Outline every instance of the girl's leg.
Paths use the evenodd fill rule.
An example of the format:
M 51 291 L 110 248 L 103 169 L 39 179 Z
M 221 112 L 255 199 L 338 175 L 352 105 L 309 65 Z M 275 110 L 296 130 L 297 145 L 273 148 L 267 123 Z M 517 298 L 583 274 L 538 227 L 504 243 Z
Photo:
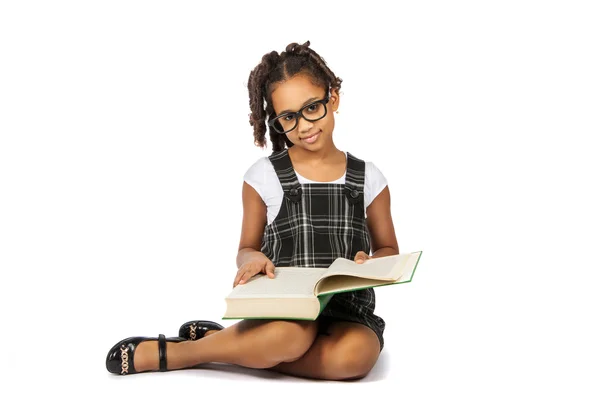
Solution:
M 167 342 L 167 369 L 189 368 L 202 363 L 215 362 L 234 364 L 252 368 L 269 368 L 284 362 L 297 360 L 310 348 L 315 339 L 317 331 L 317 323 L 313 321 L 277 321 L 243 320 L 229 327 L 214 333 L 210 333 L 203 338 L 195 341 L 186 341 L 175 343 Z M 139 372 L 159 369 L 158 341 L 147 341 L 139 344 L 135 351 L 134 360 L 134 368 Z
M 376 333 L 363 324 L 341 321 L 332 323 L 329 328 L 330 335 L 319 335 L 311 347 L 302 357 L 295 361 L 280 363 L 270 369 L 292 375 L 320 379 L 337 380 L 355 379 L 365 377 L 375 364 L 380 355 L 380 343 Z

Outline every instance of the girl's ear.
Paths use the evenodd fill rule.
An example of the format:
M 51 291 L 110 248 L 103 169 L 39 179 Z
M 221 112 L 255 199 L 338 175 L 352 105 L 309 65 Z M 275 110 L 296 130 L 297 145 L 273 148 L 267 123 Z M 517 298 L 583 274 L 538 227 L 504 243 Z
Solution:
M 330 100 L 332 107 L 333 111 L 335 111 L 338 109 L 339 105 L 339 94 L 337 90 L 332 88 L 330 90 Z

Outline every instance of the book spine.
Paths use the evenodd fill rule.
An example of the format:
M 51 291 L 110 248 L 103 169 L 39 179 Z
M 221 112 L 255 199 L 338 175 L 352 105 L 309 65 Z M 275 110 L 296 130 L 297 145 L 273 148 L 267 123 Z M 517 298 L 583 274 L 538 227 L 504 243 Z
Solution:
M 333 299 L 334 294 L 327 294 L 325 295 L 320 295 L 317 297 L 320 305 L 319 312 L 319 314 L 321 314 L 331 299 L 332 297 Z

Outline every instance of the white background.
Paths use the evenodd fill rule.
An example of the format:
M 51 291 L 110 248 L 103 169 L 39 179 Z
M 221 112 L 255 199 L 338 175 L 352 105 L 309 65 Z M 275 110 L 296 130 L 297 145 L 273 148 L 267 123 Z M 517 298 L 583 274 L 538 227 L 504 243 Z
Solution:
M 355 6 L 345 2 L 249 2 L 245 3 L 128 1 L 78 2 L 21 2 L 3 2 L 0 10 L 0 269 L 2 276 L 2 399 L 13 409 L 55 406 L 61 409 L 202 409 L 214 398 L 237 409 L 362 408 L 412 410 L 447 409 L 598 409 L 600 380 L 598 276 L 599 217 L 598 212 L 600 77 L 598 8 L 590 1 L 426 1 L 389 4 L 374 0 Z M 387 177 L 392 198 L 392 212 L 401 252 L 424 251 L 412 283 L 378 289 L 377 313 L 387 321 L 386 346 L 373 372 L 360 383 L 316 382 L 229 367 L 116 377 L 104 370 L 105 354 L 114 343 L 129 336 L 175 335 L 181 322 L 196 319 L 220 320 L 235 271 L 242 216 L 242 175 L 255 160 L 272 152 L 255 147 L 248 119 L 247 76 L 264 54 L 307 39 L 344 83 L 334 137 L 337 147 L 376 164 Z

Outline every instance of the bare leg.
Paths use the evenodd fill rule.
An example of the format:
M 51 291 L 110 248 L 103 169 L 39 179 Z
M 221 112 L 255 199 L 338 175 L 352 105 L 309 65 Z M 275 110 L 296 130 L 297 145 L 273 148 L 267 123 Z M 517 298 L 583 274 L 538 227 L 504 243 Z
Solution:
M 355 379 L 365 377 L 378 360 L 380 352 L 380 343 L 375 333 L 369 328 L 361 324 L 349 322 L 336 322 L 331 324 L 329 331 L 331 335 L 319 335 L 309 350 L 297 361 L 280 363 L 271 369 L 291 375 L 320 379 L 337 380 Z
M 282 362 L 293 361 L 303 356 L 306 351 L 310 348 L 315 339 L 317 331 L 317 323 L 313 321 L 274 321 L 244 320 L 217 332 L 208 334 L 204 338 L 194 341 L 186 341 L 175 343 L 167 343 L 167 369 L 188 368 L 202 363 L 215 362 L 234 364 L 252 368 L 270 368 Z M 139 372 L 158 369 L 158 341 L 149 341 L 138 344 L 134 357 L 134 368 Z

